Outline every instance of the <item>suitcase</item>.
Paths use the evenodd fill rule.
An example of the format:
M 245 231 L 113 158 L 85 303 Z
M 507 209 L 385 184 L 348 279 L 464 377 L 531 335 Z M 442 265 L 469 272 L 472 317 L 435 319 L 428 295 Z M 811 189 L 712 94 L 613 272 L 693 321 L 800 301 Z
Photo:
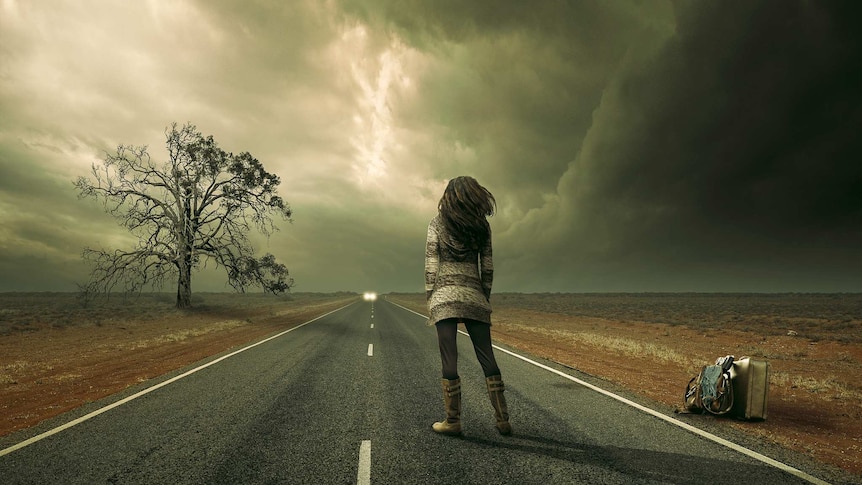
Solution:
M 730 372 L 732 383 L 734 401 L 731 414 L 739 418 L 749 420 L 765 420 L 767 416 L 768 380 L 769 365 L 767 361 L 748 357 L 744 357 L 733 362 Z

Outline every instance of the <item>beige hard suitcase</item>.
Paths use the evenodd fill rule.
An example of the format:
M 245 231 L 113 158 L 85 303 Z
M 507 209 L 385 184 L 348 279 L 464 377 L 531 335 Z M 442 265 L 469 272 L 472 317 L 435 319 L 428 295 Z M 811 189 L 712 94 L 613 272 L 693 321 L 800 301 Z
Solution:
M 768 377 L 769 365 L 767 361 L 748 357 L 743 357 L 734 361 L 730 372 L 732 383 L 734 401 L 731 414 L 742 419 L 753 420 L 765 420 L 767 416 L 767 403 L 769 382 Z

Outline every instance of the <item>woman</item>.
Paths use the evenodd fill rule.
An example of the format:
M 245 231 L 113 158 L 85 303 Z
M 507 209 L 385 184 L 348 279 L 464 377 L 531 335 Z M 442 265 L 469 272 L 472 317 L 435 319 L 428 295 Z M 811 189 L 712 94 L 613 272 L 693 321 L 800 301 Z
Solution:
M 486 217 L 494 214 L 495 200 L 492 194 L 471 177 L 463 176 L 450 180 L 438 205 L 439 214 L 430 221 L 427 233 L 425 263 L 425 287 L 429 313 L 429 323 L 436 326 L 442 363 L 442 385 L 446 418 L 432 425 L 434 432 L 459 436 L 462 430 L 460 421 L 461 401 L 460 379 L 457 370 L 457 352 L 456 339 L 458 322 L 464 323 L 485 376 L 489 396 L 495 412 L 497 430 L 504 435 L 512 434 L 501 375 L 492 350 L 490 330 L 490 301 L 493 273 L 491 233 Z

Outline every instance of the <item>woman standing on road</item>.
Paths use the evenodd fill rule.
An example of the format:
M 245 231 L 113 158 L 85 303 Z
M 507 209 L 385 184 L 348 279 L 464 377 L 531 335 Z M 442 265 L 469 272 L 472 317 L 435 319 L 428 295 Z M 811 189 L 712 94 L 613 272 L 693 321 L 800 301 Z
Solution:
M 504 435 L 512 434 L 504 392 L 504 385 L 492 349 L 490 330 L 490 298 L 493 275 L 491 232 L 486 217 L 493 215 L 496 203 L 492 194 L 471 177 L 462 176 L 450 180 L 438 205 L 439 214 L 430 221 L 427 233 L 425 263 L 425 290 L 430 317 L 428 323 L 436 326 L 442 363 L 442 385 L 446 418 L 432 425 L 434 432 L 460 436 L 461 390 L 457 369 L 457 350 L 456 339 L 458 322 L 464 323 L 485 376 L 488 393 L 495 413 L 497 431 Z

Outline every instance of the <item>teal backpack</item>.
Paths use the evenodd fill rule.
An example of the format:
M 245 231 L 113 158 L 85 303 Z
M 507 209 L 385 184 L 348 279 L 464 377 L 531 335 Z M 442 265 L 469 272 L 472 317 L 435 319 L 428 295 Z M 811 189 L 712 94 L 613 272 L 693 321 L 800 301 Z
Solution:
M 731 354 L 717 359 L 715 364 L 704 366 L 696 377 L 690 380 L 684 396 L 685 409 L 690 412 L 707 412 L 718 415 L 724 414 L 730 411 L 733 406 L 733 390 L 730 373 L 734 358 Z

